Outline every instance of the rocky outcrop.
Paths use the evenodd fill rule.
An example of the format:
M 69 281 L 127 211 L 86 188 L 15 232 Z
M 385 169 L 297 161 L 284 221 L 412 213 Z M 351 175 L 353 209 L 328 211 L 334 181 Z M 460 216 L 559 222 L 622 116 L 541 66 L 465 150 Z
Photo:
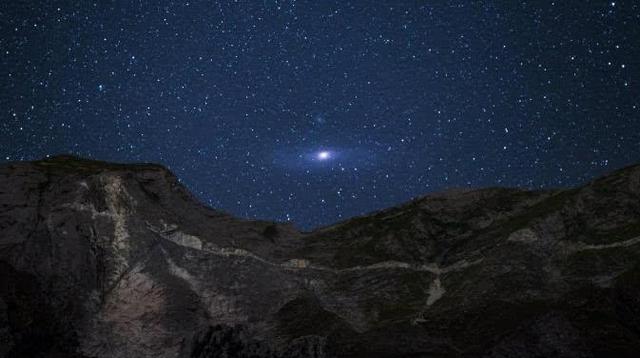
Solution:
M 574 190 L 532 191 L 499 188 L 453 191 L 420 198 L 404 205 L 306 233 L 284 224 L 242 220 L 206 207 L 193 198 L 170 172 L 160 166 L 112 164 L 65 156 L 34 162 L 12 163 L 0 167 L 0 357 L 319 357 L 636 357 L 640 343 L 640 166 L 625 168 Z

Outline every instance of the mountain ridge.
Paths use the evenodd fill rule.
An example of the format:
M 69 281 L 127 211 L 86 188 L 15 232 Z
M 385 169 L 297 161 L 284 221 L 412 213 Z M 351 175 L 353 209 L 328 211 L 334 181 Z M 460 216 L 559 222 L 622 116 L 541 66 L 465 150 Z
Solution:
M 403 202 L 398 203 L 387 207 L 370 211 L 365 213 L 307 230 L 295 229 L 303 233 L 311 233 L 317 231 L 322 231 L 335 226 L 341 225 L 356 219 L 363 217 L 369 217 L 410 204 L 414 202 L 431 198 L 456 195 L 479 191 L 492 190 L 513 190 L 529 192 L 556 192 L 570 190 L 589 185 L 593 182 L 609 176 L 629 170 L 633 170 L 640 167 L 640 164 L 632 164 L 611 170 L 601 175 L 595 177 L 580 185 L 565 187 L 555 187 L 540 189 L 523 188 L 515 186 L 461 187 L 452 187 L 420 195 Z M 55 167 L 66 164 L 72 163 L 81 164 L 79 163 L 89 164 L 85 169 L 94 170 L 111 170 L 156 169 L 164 171 L 171 176 L 175 177 L 179 181 L 178 177 L 167 167 L 160 164 L 149 162 L 112 162 L 86 158 L 73 154 L 59 154 L 32 161 L 16 161 L 6 162 L 1 165 L 8 166 L 24 163 L 39 163 L 43 165 L 51 165 Z M 203 206 L 230 216 L 234 216 L 239 219 L 248 221 L 271 222 L 296 226 L 295 222 L 274 221 L 267 219 L 254 219 L 238 217 L 233 214 L 220 209 L 209 206 L 198 199 L 195 199 Z M 77 169 L 82 169 L 82 165 L 67 166 L 67 168 L 72 170 Z

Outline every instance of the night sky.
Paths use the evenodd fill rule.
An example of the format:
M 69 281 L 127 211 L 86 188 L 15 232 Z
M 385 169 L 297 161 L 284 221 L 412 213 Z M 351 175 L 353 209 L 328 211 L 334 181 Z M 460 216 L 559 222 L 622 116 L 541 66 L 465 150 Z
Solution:
M 532 188 L 571 187 L 623 166 L 640 161 L 640 1 L 361 1 L 152 1 L 104 1 L 1 1 L 0 8 L 0 149 L 1 161 L 32 160 L 55 154 L 70 153 L 95 159 L 124 162 L 156 162 L 166 165 L 206 204 L 242 217 L 294 222 L 300 228 L 309 229 L 407 201 L 412 198 L 453 187 L 513 186 Z

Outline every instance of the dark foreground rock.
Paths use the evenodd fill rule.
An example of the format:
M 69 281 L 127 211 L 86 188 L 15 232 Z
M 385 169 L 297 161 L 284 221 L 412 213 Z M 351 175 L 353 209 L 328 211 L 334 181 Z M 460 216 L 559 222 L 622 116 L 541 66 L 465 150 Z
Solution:
M 493 188 L 431 195 L 400 206 L 307 233 L 276 223 L 241 220 L 200 205 L 165 168 L 153 165 L 119 165 L 63 156 L 37 162 L 8 164 L 0 167 L 0 357 L 284 357 L 289 358 L 368 357 L 637 357 L 640 351 L 640 166 L 625 168 L 574 190 L 533 191 Z

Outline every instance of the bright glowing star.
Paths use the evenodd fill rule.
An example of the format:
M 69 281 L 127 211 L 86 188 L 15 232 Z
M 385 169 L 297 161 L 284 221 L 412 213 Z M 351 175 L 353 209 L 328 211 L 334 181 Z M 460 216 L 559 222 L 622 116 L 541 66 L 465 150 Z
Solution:
M 317 154 L 317 159 L 320 160 L 326 160 L 330 158 L 330 152 L 326 151 L 322 151 Z

